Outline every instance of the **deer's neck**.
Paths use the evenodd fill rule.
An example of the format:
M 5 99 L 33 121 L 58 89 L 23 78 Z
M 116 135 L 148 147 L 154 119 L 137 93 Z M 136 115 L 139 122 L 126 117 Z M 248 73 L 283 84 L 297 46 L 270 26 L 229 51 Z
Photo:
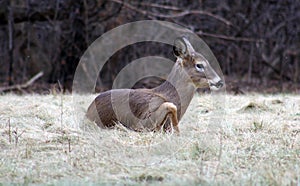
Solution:
M 176 62 L 172 69 L 171 73 L 168 76 L 166 81 L 161 85 L 157 88 L 157 90 L 166 96 L 171 102 L 175 103 L 176 106 L 179 107 L 180 114 L 179 118 L 181 118 L 186 111 L 186 110 L 192 99 L 196 89 L 194 85 L 191 82 L 190 78 L 187 73 L 181 66 L 178 62 Z

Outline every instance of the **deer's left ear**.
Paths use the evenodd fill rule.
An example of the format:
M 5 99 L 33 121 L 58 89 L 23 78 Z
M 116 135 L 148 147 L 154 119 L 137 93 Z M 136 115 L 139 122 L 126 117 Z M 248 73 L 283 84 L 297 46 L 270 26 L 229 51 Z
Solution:
M 175 56 L 177 57 L 181 57 L 182 58 L 188 56 L 186 55 L 190 55 L 195 51 L 193 47 L 187 38 L 183 36 L 184 37 L 182 37 L 175 39 L 173 47 L 173 51 Z

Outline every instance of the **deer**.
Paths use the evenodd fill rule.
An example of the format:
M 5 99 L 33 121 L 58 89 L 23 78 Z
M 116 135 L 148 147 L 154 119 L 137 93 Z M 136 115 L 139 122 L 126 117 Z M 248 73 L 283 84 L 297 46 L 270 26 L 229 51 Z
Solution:
M 195 51 L 192 45 L 189 41 L 187 37 L 184 36 L 174 39 L 173 52 L 176 58 L 176 61 L 165 81 L 160 85 L 151 89 L 113 89 L 99 94 L 89 106 L 86 115 L 89 120 L 96 123 L 101 128 L 114 128 L 118 123 L 131 130 L 139 132 L 156 132 L 158 131 L 173 132 L 179 135 L 179 122 L 185 113 L 195 93 L 197 88 L 207 88 L 211 87 L 215 89 L 219 89 L 224 85 L 223 81 L 212 67 L 207 59 L 201 54 Z

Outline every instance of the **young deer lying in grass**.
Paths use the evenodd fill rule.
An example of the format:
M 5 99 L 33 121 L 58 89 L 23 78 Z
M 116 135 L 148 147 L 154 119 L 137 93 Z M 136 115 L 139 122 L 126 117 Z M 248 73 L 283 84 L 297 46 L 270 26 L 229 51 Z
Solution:
M 112 128 L 119 122 L 127 128 L 137 131 L 159 131 L 163 127 L 165 131 L 170 130 L 172 126 L 176 133 L 179 133 L 178 123 L 185 112 L 197 88 L 203 88 L 211 86 L 218 88 L 222 87 L 223 83 L 221 79 L 213 69 L 207 60 L 200 54 L 195 51 L 189 41 L 184 36 L 175 40 L 173 50 L 177 60 L 171 72 L 164 83 L 157 87 L 152 89 L 116 89 L 108 91 L 102 93 L 93 101 L 89 107 L 86 115 L 89 120 L 96 122 L 99 127 L 106 128 Z

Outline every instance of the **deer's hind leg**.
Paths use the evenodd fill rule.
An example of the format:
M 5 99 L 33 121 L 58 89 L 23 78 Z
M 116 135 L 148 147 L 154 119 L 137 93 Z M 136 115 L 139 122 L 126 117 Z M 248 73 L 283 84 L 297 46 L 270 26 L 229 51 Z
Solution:
M 161 105 L 160 106 L 151 117 L 155 120 L 156 126 L 156 131 L 160 130 L 165 123 L 168 118 L 170 118 L 173 128 L 178 135 L 179 133 L 178 123 L 177 112 L 177 108 L 173 103 L 169 102 L 166 102 Z M 155 118 L 154 118 L 153 117 L 157 117 Z

